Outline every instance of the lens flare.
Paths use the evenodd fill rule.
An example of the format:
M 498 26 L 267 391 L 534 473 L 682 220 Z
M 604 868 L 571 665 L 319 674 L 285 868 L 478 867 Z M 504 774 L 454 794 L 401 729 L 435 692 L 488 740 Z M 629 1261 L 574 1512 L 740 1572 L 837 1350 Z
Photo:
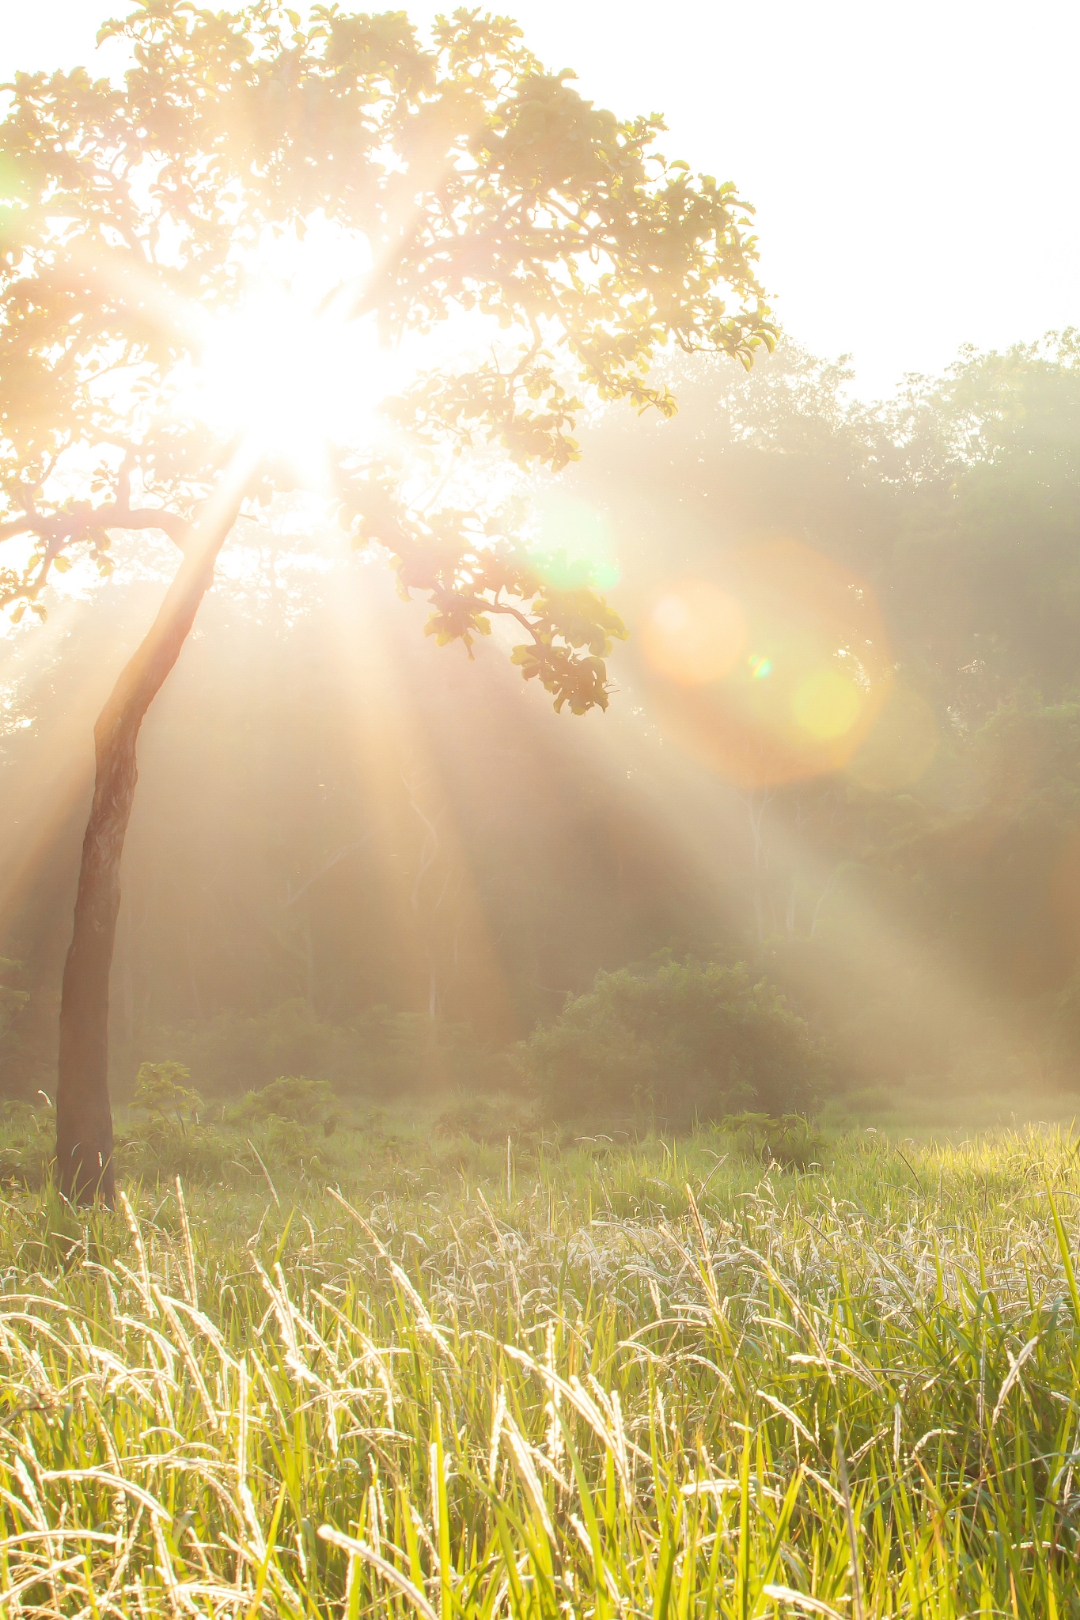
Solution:
M 837 669 L 825 668 L 807 677 L 796 688 L 791 710 L 797 724 L 816 740 L 828 741 L 845 736 L 857 722 L 863 707 L 863 693 L 854 679 Z
M 676 582 L 659 589 L 639 623 L 640 639 L 653 691 L 667 733 L 739 785 L 755 787 L 802 779 L 843 768 L 856 754 L 873 725 L 893 679 L 883 621 L 871 588 L 837 563 L 798 541 L 782 538 L 744 547 L 719 558 L 713 579 Z
M 543 490 L 535 497 L 533 504 L 536 521 L 536 533 L 532 548 L 532 559 L 544 579 L 556 589 L 573 589 L 590 582 L 603 592 L 618 586 L 621 575 L 615 555 L 609 526 L 603 515 L 591 504 L 556 487 Z
M 746 646 L 746 625 L 740 603 L 713 584 L 698 579 L 679 582 L 658 599 L 641 628 L 647 660 L 657 673 L 680 686 L 699 686 L 720 680 L 734 668 Z

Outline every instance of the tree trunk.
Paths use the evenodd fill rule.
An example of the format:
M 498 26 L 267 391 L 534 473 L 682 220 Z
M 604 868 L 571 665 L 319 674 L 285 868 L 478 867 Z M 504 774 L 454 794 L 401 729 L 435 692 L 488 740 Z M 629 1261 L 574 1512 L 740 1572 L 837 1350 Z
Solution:
M 56 1104 L 58 1178 L 61 1192 L 71 1203 L 114 1202 L 113 1132 L 108 1083 L 109 984 L 120 898 L 120 863 L 137 780 L 136 743 L 144 715 L 176 661 L 213 576 L 217 555 L 237 516 L 246 480 L 236 472 L 228 476 L 190 535 L 183 560 L 149 632 L 123 670 L 95 726 L 96 779 L 93 800 L 83 844 L 72 939 L 64 969 L 60 1013 L 58 1078 Z

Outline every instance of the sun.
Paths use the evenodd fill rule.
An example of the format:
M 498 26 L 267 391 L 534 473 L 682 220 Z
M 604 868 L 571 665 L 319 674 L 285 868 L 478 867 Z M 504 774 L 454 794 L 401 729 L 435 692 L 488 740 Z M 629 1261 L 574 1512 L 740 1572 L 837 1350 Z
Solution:
M 379 408 L 402 378 L 394 351 L 379 343 L 373 316 L 347 321 L 332 308 L 320 312 L 288 286 L 257 287 L 239 309 L 208 323 L 200 336 L 201 358 L 185 391 L 184 407 L 224 434 L 243 436 L 258 456 L 285 461 L 301 483 L 318 491 L 328 483 L 328 447 L 374 441 L 383 429 Z
M 375 266 L 369 243 L 315 214 L 296 230 L 269 234 L 253 246 L 236 251 L 244 295 L 226 312 L 196 311 L 189 327 L 194 359 L 180 383 L 176 404 L 181 413 L 206 422 L 214 431 L 244 442 L 249 456 L 286 463 L 300 484 L 321 492 L 329 484 L 329 447 L 370 444 L 390 431 L 379 406 L 403 386 L 414 369 L 404 363 L 402 346 L 381 341 L 375 314 L 355 315 Z

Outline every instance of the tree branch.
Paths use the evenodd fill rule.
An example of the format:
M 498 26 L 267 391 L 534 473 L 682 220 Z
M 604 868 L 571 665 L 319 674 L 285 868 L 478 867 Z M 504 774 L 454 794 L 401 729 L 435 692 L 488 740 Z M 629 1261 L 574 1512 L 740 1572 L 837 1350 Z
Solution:
M 0 542 L 25 533 L 35 533 L 51 547 L 58 549 L 64 544 L 83 537 L 87 531 L 104 529 L 161 530 L 183 553 L 191 527 L 190 523 L 176 514 L 157 508 L 131 510 L 123 502 L 116 503 L 76 514 L 62 513 L 47 517 L 31 512 L 0 525 Z
M 501 602 L 497 599 L 489 603 L 478 597 L 477 602 L 482 611 L 499 613 L 512 616 L 519 621 L 532 637 L 535 644 L 539 646 L 545 645 L 543 638 L 525 613 L 509 604 Z
M 184 553 L 191 530 L 190 522 L 173 513 L 153 508 L 132 510 L 124 510 L 118 505 L 99 509 L 89 526 L 97 528 L 113 528 L 135 530 L 160 530 L 175 544 L 180 551 Z

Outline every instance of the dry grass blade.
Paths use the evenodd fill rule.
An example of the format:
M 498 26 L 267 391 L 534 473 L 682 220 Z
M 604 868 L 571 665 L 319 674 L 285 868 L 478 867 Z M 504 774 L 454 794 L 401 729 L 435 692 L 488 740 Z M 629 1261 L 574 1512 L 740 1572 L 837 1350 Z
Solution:
M 375 1569 L 389 1582 L 405 1595 L 425 1620 L 439 1620 L 439 1616 L 423 1594 L 407 1577 L 365 1543 L 343 1534 L 325 1523 L 317 1529 L 320 1538 L 344 1551 L 352 1558 L 358 1558 Z
M 768 1584 L 762 1587 L 763 1595 L 773 1600 L 789 1604 L 806 1613 L 825 1617 L 825 1620 L 848 1620 L 840 1612 L 822 1600 L 783 1585 Z

